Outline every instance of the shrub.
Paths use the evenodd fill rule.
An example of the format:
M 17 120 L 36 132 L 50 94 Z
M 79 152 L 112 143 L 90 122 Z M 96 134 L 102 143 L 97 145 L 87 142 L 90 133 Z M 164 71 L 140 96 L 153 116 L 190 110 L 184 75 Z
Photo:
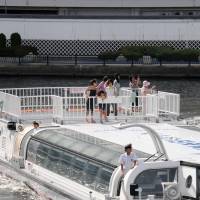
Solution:
M 34 55 L 38 55 L 37 48 L 32 46 L 20 46 L 23 48 L 27 51 L 27 54 L 32 53 Z
M 198 61 L 199 55 L 200 55 L 200 51 L 199 50 L 191 49 L 184 49 L 182 50 L 178 50 L 179 54 L 179 60 L 182 60 L 188 62 L 189 67 L 190 66 L 192 61 Z
M 6 48 L 6 38 L 5 34 L 1 33 L 0 36 L 0 48 Z
M 21 46 L 21 37 L 19 33 L 12 33 L 10 37 L 11 43 L 11 47 L 17 47 Z
M 119 53 L 118 52 L 106 51 L 107 52 L 103 52 L 98 55 L 98 58 L 104 61 L 104 66 L 106 64 L 106 60 L 116 60 L 119 55 Z
M 23 57 L 27 55 L 28 53 L 29 52 L 25 49 L 20 47 L 19 48 L 15 48 L 14 51 L 14 56 L 17 57 Z
M 0 51 L 0 57 L 14 57 L 15 56 L 14 49 L 10 47 L 6 47 L 8 48 L 1 48 Z
M 142 50 L 141 48 L 133 46 L 127 46 L 129 47 L 122 48 L 120 51 L 120 52 L 127 60 L 131 60 L 132 62 L 131 62 L 132 64 L 131 65 L 133 66 L 133 62 L 139 60 L 143 55 Z
M 6 48 L 0 48 L 0 57 L 23 57 L 27 55 L 32 52 L 35 55 L 37 55 L 37 49 L 33 47 L 28 47 L 30 48 L 26 47 L 27 48 L 21 47 L 8 47 Z

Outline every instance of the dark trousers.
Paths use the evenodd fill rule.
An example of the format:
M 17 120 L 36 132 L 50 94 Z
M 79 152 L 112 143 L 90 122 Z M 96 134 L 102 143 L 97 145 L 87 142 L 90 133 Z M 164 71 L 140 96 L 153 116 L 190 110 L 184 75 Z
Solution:
M 110 114 L 110 109 L 112 105 L 114 113 L 114 114 L 116 117 L 118 113 L 117 110 L 117 104 L 113 103 L 109 104 L 107 104 L 107 116 L 111 115 Z

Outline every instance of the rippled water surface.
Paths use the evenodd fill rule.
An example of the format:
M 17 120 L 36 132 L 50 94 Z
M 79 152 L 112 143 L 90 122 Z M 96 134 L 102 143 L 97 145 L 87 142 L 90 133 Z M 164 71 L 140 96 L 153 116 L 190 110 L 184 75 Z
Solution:
M 148 79 L 152 84 L 157 86 L 159 90 L 178 93 L 181 94 L 181 117 L 187 117 L 191 116 L 200 115 L 200 79 Z M 44 77 L 32 76 L 24 77 L 20 76 L 16 77 L 12 77 L 0 76 L 0 88 L 27 87 L 39 87 L 70 86 L 87 86 L 89 79 L 82 79 L 78 78 L 74 79 L 70 79 L 65 77 Z M 0 200 L 39 200 L 42 199 L 36 196 L 33 192 L 22 183 L 21 183 L 0 175 Z M 128 86 L 128 79 L 124 79 L 120 81 L 122 86 Z
M 0 174 L 0 200 L 42 200 L 42 198 L 40 197 L 34 192 L 30 189 L 23 183 L 10 178 L 2 174 Z

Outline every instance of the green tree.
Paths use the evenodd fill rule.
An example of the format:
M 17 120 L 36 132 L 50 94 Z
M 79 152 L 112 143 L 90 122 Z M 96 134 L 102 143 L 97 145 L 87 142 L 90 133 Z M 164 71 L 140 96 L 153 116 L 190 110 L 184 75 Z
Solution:
M 191 62 L 194 61 L 198 61 L 200 53 L 200 51 L 195 49 L 191 49 L 187 48 L 189 49 L 178 50 L 179 52 L 179 60 L 185 61 L 188 62 L 188 66 L 191 66 Z
M 14 55 L 17 57 L 23 57 L 27 55 L 29 53 L 26 49 L 19 47 L 20 48 L 15 48 L 14 51 Z
M 142 49 L 140 47 L 134 46 L 128 46 L 126 47 L 125 47 L 121 49 L 120 48 L 120 52 L 127 60 L 131 60 L 131 66 L 133 66 L 134 61 L 138 61 L 143 55 Z
M 103 60 L 103 64 L 105 67 L 106 63 L 106 60 L 116 60 L 119 55 L 119 53 L 118 52 L 106 51 L 101 53 L 98 55 L 98 58 L 101 60 Z
M 173 60 L 175 56 L 174 57 L 175 50 L 171 48 L 163 47 L 159 47 L 157 48 L 156 49 L 155 47 L 154 52 L 152 52 L 151 56 L 155 58 L 159 61 L 160 65 L 161 66 L 162 66 L 162 62 L 165 61 L 171 61 Z
M 19 33 L 12 33 L 10 37 L 11 43 L 11 47 L 17 47 L 21 46 L 21 37 Z
M 0 48 L 6 48 L 6 38 L 5 34 L 1 33 L 0 36 Z

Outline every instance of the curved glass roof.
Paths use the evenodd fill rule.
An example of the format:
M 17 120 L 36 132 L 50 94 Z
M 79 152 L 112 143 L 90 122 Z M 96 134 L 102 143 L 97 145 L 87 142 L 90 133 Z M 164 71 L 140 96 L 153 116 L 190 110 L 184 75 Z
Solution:
M 54 129 L 50 129 L 42 130 L 34 136 L 32 137 L 38 140 L 42 140 L 42 141 L 65 149 L 71 151 L 78 153 L 93 159 L 101 161 L 113 166 L 114 167 L 119 165 L 118 161 L 120 156 L 124 151 L 124 147 L 120 145 L 116 144 L 100 139 L 72 130 L 64 128 L 58 128 Z M 136 153 L 139 158 L 145 158 L 149 156 L 149 154 L 139 151 L 135 150 Z

